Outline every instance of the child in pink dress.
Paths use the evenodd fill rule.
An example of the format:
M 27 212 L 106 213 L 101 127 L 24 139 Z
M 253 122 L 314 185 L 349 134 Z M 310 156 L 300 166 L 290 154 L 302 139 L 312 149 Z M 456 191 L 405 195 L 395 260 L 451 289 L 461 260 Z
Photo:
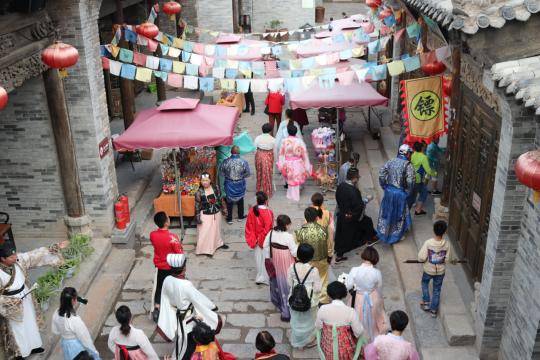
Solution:
M 390 316 L 390 321 L 392 332 L 385 335 L 378 335 L 373 342 L 365 347 L 364 352 L 364 356 L 366 360 L 419 360 L 419 354 L 411 343 L 403 339 L 402 334 L 408 324 L 409 319 L 405 312 L 399 310 L 393 312 Z

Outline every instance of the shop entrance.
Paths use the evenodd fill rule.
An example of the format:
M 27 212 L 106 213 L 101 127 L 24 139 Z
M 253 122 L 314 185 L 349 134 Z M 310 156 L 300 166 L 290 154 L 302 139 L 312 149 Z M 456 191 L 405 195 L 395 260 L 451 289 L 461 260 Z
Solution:
M 448 143 L 451 154 L 450 163 L 450 187 L 449 206 L 450 210 L 449 229 L 449 236 L 458 246 L 459 255 L 466 259 L 470 277 L 474 281 L 481 280 L 494 186 L 501 122 L 500 117 L 492 110 L 485 105 L 482 99 L 477 96 L 461 83 L 461 97 L 458 108 L 458 113 L 454 121 Z

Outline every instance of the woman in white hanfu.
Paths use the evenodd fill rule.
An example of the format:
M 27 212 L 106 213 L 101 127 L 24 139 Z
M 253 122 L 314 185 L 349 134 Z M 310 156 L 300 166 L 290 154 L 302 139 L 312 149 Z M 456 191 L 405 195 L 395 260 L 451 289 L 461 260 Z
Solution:
M 27 285 L 27 271 L 32 268 L 48 265 L 59 266 L 63 264 L 64 260 L 59 250 L 69 245 L 68 240 L 48 247 L 43 247 L 24 253 L 17 254 L 15 244 L 11 241 L 5 241 L 0 248 L 0 333 L 1 339 L 0 343 L 6 359 L 11 359 L 19 357 L 26 357 L 32 354 L 43 352 L 41 336 L 39 332 L 38 321 L 39 316 L 36 312 L 36 309 L 31 292 L 32 288 Z
M 164 281 L 162 289 L 160 311 L 158 323 L 158 332 L 168 341 L 176 341 L 175 348 L 173 355 L 173 359 L 189 359 L 194 351 L 196 345 L 191 335 L 189 335 L 192 331 L 195 323 L 194 318 L 196 317 L 200 319 L 212 329 L 216 330 L 221 324 L 220 320 L 216 312 L 217 308 L 207 297 L 195 288 L 191 282 L 185 279 L 185 272 L 186 258 L 184 254 L 169 254 L 167 257 L 167 262 L 171 267 L 172 275 L 167 276 Z

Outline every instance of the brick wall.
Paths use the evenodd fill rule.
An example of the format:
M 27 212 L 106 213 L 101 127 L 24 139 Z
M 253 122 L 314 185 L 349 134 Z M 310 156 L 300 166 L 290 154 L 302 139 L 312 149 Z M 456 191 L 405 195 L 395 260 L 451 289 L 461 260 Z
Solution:
M 540 253 L 540 204 L 535 204 L 532 200 L 532 191 L 523 185 L 517 185 L 515 192 L 521 192 L 527 196 L 524 205 L 520 236 L 514 269 L 507 312 L 502 337 L 500 351 L 501 359 L 532 359 L 540 318 L 540 263 L 539 259 Z M 515 140 L 521 144 L 525 152 L 540 147 L 540 123 L 539 118 L 535 117 L 532 110 L 523 110 L 521 119 L 522 123 L 518 123 L 519 129 L 519 137 Z
M 497 359 L 506 316 L 511 300 L 512 283 L 516 259 L 516 253 L 521 254 L 517 256 L 519 265 L 519 257 L 524 255 L 519 247 L 521 235 L 520 231 L 526 204 L 527 193 L 517 179 L 514 170 L 515 161 L 519 155 L 530 149 L 535 137 L 535 122 L 530 112 L 526 112 L 521 104 L 512 99 L 506 100 L 500 92 L 502 117 L 501 132 L 491 214 L 491 219 L 488 234 L 484 266 L 477 312 L 477 343 L 482 359 Z M 527 311 L 526 304 L 521 303 L 512 305 L 518 312 Z M 519 276 L 520 269 L 516 267 L 516 276 Z M 519 332 L 520 327 L 517 322 L 518 327 L 512 330 Z M 539 242 L 537 233 L 535 241 Z
M 199 27 L 218 31 L 229 32 L 233 32 L 233 21 L 232 0 L 198 0 L 196 5 L 197 9 L 197 22 Z
M 282 27 L 290 30 L 299 28 L 300 27 L 307 23 L 315 26 L 315 9 L 302 9 L 302 0 L 253 0 L 252 32 L 263 32 L 266 28 L 266 24 L 273 20 L 279 20 L 283 22 Z M 322 0 L 315 0 L 316 5 L 322 4 Z
M 110 136 L 109 122 L 105 90 L 99 50 L 98 12 L 101 5 L 101 0 L 52 0 L 47 3 L 48 11 L 52 19 L 57 22 L 61 40 L 77 47 L 80 57 L 79 62 L 73 67 L 69 69 L 69 77 L 64 80 L 65 90 L 72 132 L 74 139 L 79 170 L 79 174 L 84 203 L 86 211 L 93 221 L 93 230 L 99 235 L 108 235 L 112 229 L 113 221 L 113 201 L 117 194 L 117 184 L 112 151 L 102 159 L 99 158 L 98 145 L 103 139 Z
M 26 249 L 21 240 L 41 238 L 58 239 L 65 238 L 66 231 L 63 220 L 65 213 L 63 195 L 54 140 L 46 100 L 42 76 L 29 80 L 9 94 L 8 106 L 0 114 L 0 132 L 2 136 L 0 151 L 0 210 L 10 214 L 16 241 L 20 249 Z

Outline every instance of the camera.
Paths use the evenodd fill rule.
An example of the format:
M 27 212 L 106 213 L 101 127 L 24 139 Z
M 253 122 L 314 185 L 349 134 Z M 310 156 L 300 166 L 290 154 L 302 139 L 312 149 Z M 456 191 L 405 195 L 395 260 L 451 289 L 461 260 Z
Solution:
M 79 296 L 77 296 L 77 301 L 82 304 L 86 305 L 88 302 L 88 300 Z

